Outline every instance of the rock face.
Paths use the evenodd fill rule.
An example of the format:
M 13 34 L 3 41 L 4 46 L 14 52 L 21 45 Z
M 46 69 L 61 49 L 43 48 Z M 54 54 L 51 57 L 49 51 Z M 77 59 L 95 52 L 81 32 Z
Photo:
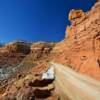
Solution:
M 14 82 L 21 79 L 20 78 L 26 77 L 25 76 L 28 76 L 29 73 L 32 73 L 33 74 L 33 79 L 35 76 L 34 76 L 35 74 L 39 74 L 43 72 L 48 69 L 47 64 L 50 59 L 49 54 L 50 55 L 50 53 L 52 51 L 52 49 L 54 47 L 55 43 L 44 43 L 44 42 L 42 42 L 40 43 L 39 41 L 38 43 L 26 43 L 21 41 L 15 41 L 15 42 L 11 42 L 11 43 L 5 45 L 0 48 L 0 94 L 2 94 L 5 93 L 5 91 L 6 91 L 7 87 L 9 87 L 11 83 L 12 84 Z M 20 94 L 21 92 L 15 89 L 15 87 L 13 89 L 15 89 L 15 90 L 12 90 L 10 89 L 12 91 L 15 93 L 15 92 L 19 92 Z M 31 91 L 30 92 L 28 92 L 29 90 L 26 89 L 26 92 L 29 93 L 29 94 L 26 94 L 26 95 L 29 95 Z M 11 97 L 9 97 L 10 95 L 7 96 L 8 98 L 12 98 L 13 95 L 15 95 L 13 94 Z M 23 90 L 24 88 L 22 88 L 22 90 L 21 91 L 25 91 Z M 9 93 L 13 93 L 9 91 Z M 20 84 L 20 82 L 17 83 Z M 24 87 L 21 85 L 21 87 Z M 25 95 L 25 94 L 22 94 L 22 95 Z M 19 98 L 16 99 L 19 100 Z M 23 99 L 20 99 L 20 100 L 23 100 Z M 25 97 L 23 96 L 23 98 Z M 28 98 L 27 100 L 29 100 Z M 23 84 L 23 81 L 22 81 Z M 41 92 L 42 90 L 40 91 Z M 49 92 L 48 90 L 47 91 Z M 37 93 L 37 91 L 36 92 Z M 44 92 L 46 92 L 44 91 Z M 0 100 L 2 100 L 0 99 Z M 44 80 L 45 81 L 45 80 Z M 33 91 L 33 90 L 32 91 Z M 39 91 L 39 90 L 38 90 Z M 8 93 L 7 93 L 8 94 Z M 27 98 L 27 97 L 26 97 Z M 5 100 L 5 99 L 4 99 Z M 33 99 L 32 100 L 33 100 Z
M 10 53 L 19 53 L 28 54 L 30 51 L 30 47 L 31 43 L 26 43 L 22 41 L 16 41 L 12 42 L 9 42 L 11 43 L 7 44 L 1 48 L 0 47 L 0 52 L 4 52 L 5 54 L 5 52 Z
M 78 9 L 74 10 L 76 9 L 72 9 L 69 14 L 69 20 L 72 22 L 78 18 L 80 18 L 84 16 L 85 14 L 82 10 Z
M 57 60 L 62 63 L 70 65 L 73 69 L 79 72 L 84 73 L 99 80 L 100 80 L 100 1 L 98 1 L 91 9 L 89 12 L 84 12 L 81 10 L 71 10 L 69 14 L 69 20 L 71 21 L 71 25 L 66 28 L 65 40 L 61 41 L 63 42 L 58 43 L 54 49 L 54 51 L 58 51 L 57 56 L 56 62 Z
M 65 34 L 65 39 L 62 41 L 58 43 L 46 43 L 42 42 L 34 43 L 27 43 L 20 41 L 16 41 L 0 47 L 0 97 L 3 97 L 3 99 L 0 98 L 0 100 L 34 100 L 35 96 L 37 98 L 43 98 L 38 100 L 58 100 L 58 94 L 57 96 L 53 95 L 52 90 L 54 90 L 54 86 L 49 85 L 49 84 L 53 84 L 54 79 L 51 77 L 55 78 L 54 75 L 53 68 L 48 71 L 47 70 L 49 66 L 48 67 L 48 62 L 54 61 L 60 63 L 70 66 L 71 68 L 80 73 L 86 74 L 98 80 L 100 80 L 100 0 L 98 0 L 95 4 L 91 9 L 91 10 L 87 12 L 83 12 L 82 10 L 78 9 L 74 9 L 70 11 L 69 15 L 69 19 L 72 25 L 68 26 L 67 26 Z M 44 73 L 41 79 L 39 75 L 42 73 Z M 48 78 L 52 78 L 50 79 L 48 81 Z M 38 77 L 38 79 L 34 78 Z
M 0 68 L 9 67 L 14 65 L 15 67 L 15 65 L 20 63 L 23 59 L 30 51 L 30 44 L 28 43 L 23 42 L 19 41 L 14 41 L 16 42 L 12 42 L 2 46 L 1 48 L 0 46 Z
M 53 93 L 54 89 L 54 87 L 53 80 L 54 82 L 54 77 L 51 79 L 50 77 L 42 79 L 42 74 L 39 75 L 35 77 L 33 74 L 27 74 L 27 76 L 18 80 L 14 82 L 13 83 L 13 84 L 6 89 L 5 93 L 1 96 L 0 100 L 58 100 L 56 99 L 57 97 L 58 96 L 54 96 L 54 91 Z M 47 71 L 48 73 L 48 70 Z

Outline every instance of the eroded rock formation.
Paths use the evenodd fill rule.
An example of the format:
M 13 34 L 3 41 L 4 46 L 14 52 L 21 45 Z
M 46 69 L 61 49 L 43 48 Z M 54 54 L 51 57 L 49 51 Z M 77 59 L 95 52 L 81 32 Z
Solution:
M 12 84 L 14 81 L 19 80 L 19 79 L 24 77 L 27 76 L 27 73 L 32 72 L 35 76 L 35 74 L 39 74 L 44 71 L 47 70 L 48 66 L 47 68 L 47 62 L 49 61 L 49 57 L 48 57 L 54 45 L 54 43 L 32 43 L 34 44 L 30 43 L 26 43 L 21 41 L 22 42 L 16 41 L 5 45 L 0 48 L 0 94 L 4 93 L 9 84 Z
M 55 48 L 54 47 L 54 51 L 58 51 L 59 54 L 56 55 L 58 56 L 56 60 L 57 61 L 62 62 L 62 63 L 70 65 L 73 69 L 79 72 L 84 73 L 99 80 L 100 80 L 100 1 L 98 1 L 91 9 L 91 10 L 87 12 L 83 12 L 82 10 L 71 10 L 69 14 L 69 20 L 71 21 L 71 25 L 66 28 L 65 40 L 57 44 Z
M 45 99 L 42 98 L 42 100 L 58 100 L 57 95 L 54 94 L 54 90 L 53 92 L 52 91 L 56 87 L 54 86 L 48 85 L 52 83 L 53 83 L 54 80 L 46 80 L 48 79 L 41 80 L 39 75 L 45 72 L 48 68 L 49 67 L 48 62 L 52 61 L 70 66 L 73 69 L 77 72 L 79 72 L 90 76 L 95 79 L 100 80 L 100 0 L 98 0 L 92 8 L 87 12 L 85 12 L 79 9 L 74 9 L 70 11 L 69 15 L 69 19 L 71 23 L 71 25 L 67 26 L 65 34 L 65 39 L 62 41 L 58 43 L 35 43 L 15 42 L 11 42 L 11 43 L 4 46 L 0 47 L 0 97 L 3 97 L 2 99 L 0 98 L 0 100 L 11 100 L 34 100 L 34 96 L 38 98 L 39 97 L 50 97 Z M 45 75 L 46 78 L 49 75 Z M 39 77 L 38 78 L 38 79 L 35 78 Z M 45 88 L 40 88 L 43 87 Z

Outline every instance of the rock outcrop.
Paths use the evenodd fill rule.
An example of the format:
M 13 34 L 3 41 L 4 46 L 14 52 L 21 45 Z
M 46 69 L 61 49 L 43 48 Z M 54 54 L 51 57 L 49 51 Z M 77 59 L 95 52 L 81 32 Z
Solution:
M 98 0 L 90 10 L 91 11 L 85 12 L 79 9 L 74 9 L 70 11 L 69 15 L 69 19 L 71 23 L 71 25 L 67 26 L 65 34 L 65 39 L 62 41 L 58 43 L 47 43 L 43 42 L 33 43 L 27 43 L 20 41 L 12 42 L 4 46 L 0 46 L 0 97 L 3 97 L 3 99 L 0 98 L 0 100 L 34 100 L 34 98 L 43 98 L 38 100 L 58 100 L 58 95 L 54 94 L 54 90 L 55 86 L 53 84 L 54 79 L 49 79 L 48 81 L 47 77 L 53 77 L 50 75 L 51 71 L 49 73 L 45 73 L 49 67 L 48 62 L 52 61 L 64 64 L 69 66 L 77 72 L 88 75 L 95 79 L 100 80 L 100 0 Z M 40 76 L 43 72 L 45 74 L 44 75 L 41 80 Z
M 0 49 L 0 52 L 7 53 L 5 52 L 10 53 L 19 53 L 28 54 L 30 51 L 30 47 L 31 43 L 26 43 L 22 41 L 16 41 L 12 42 L 9 42 L 11 43 L 4 45 L 6 46 L 2 46 Z
M 88 12 L 84 12 L 81 10 L 71 10 L 69 14 L 69 20 L 71 21 L 71 25 L 66 27 L 65 38 L 62 42 L 58 43 L 54 49 L 54 51 L 58 51 L 57 56 L 56 62 L 58 60 L 60 62 L 71 66 L 74 70 L 79 72 L 82 73 L 89 75 L 92 77 L 96 78 L 96 79 L 100 80 L 100 1 L 98 1 Z
M 43 43 L 45 42 L 38 43 L 40 42 L 36 43 L 28 43 L 16 41 L 17 42 L 12 42 L 1 47 L 0 50 L 0 94 L 6 93 L 5 92 L 8 86 L 14 82 L 26 76 L 30 73 L 32 72 L 33 76 L 34 77 L 35 77 L 34 75 L 39 74 L 45 72 L 48 68 L 47 64 L 50 60 L 50 56 L 49 58 L 50 52 L 51 52 L 53 47 L 54 47 L 55 43 Z M 14 90 L 12 91 L 16 91 L 18 90 Z
M 54 82 L 54 75 L 53 77 L 49 77 L 49 75 L 47 79 L 47 77 L 45 78 L 41 78 L 45 75 L 43 74 L 50 73 L 49 69 L 50 70 L 49 68 L 45 73 L 37 75 L 38 76 L 34 76 L 32 73 L 28 74 L 27 75 L 27 76 L 20 79 L 14 82 L 12 83 L 14 84 L 9 85 L 9 86 L 6 90 L 4 94 L 1 96 L 0 100 L 2 99 L 3 100 L 57 100 L 57 96 L 54 93 L 54 87 L 55 89 L 54 85 L 53 80 Z M 54 70 L 53 71 L 54 73 Z

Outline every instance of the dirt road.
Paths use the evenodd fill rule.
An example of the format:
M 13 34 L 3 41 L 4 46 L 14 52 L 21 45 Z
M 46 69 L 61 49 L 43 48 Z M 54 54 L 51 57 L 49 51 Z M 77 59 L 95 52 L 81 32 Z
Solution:
M 60 93 L 60 96 L 61 100 L 100 100 L 100 82 L 93 79 L 87 76 L 82 75 L 74 71 L 66 66 L 65 66 L 51 62 L 51 67 L 52 65 L 55 69 L 55 77 L 56 93 L 57 91 L 59 95 Z

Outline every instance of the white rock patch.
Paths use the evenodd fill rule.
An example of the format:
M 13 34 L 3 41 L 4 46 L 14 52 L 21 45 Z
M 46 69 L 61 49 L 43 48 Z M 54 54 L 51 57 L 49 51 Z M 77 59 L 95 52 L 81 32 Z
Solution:
M 42 75 L 42 79 L 54 79 L 54 67 L 50 67 L 47 71 L 48 72 L 43 73 Z

